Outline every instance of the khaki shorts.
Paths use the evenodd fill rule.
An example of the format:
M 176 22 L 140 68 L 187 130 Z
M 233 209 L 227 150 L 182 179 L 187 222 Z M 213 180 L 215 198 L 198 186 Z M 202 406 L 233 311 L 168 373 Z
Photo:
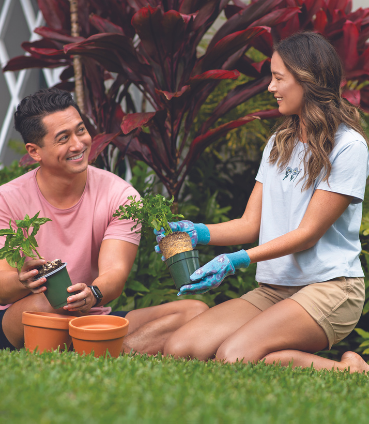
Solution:
M 341 277 L 324 282 L 311 284 L 303 286 L 282 286 L 259 283 L 259 287 L 241 296 L 242 299 L 246 300 L 262 311 L 283 300 L 290 298 L 300 304 L 324 330 L 327 336 L 329 344 L 329 350 L 335 344 L 345 338 L 355 327 L 361 315 L 365 298 L 365 286 L 363 278 L 358 278 Z

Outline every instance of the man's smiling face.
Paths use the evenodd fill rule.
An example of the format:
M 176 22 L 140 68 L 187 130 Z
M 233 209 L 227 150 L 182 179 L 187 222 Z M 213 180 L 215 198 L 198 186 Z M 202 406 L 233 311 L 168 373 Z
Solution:
M 60 175 L 81 173 L 87 169 L 89 153 L 91 149 L 91 137 L 87 131 L 79 113 L 72 105 L 69 108 L 46 115 L 42 121 L 47 133 L 42 140 L 41 146 L 36 147 L 38 158 L 34 157 L 40 164 L 43 168 L 51 173 Z

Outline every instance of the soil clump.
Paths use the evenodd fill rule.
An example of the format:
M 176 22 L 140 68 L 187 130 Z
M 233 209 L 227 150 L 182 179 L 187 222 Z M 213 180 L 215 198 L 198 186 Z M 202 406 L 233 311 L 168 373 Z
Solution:
M 35 280 L 42 278 L 45 275 L 57 269 L 63 265 L 63 263 L 61 259 L 54 259 L 56 260 L 46 262 L 45 264 L 40 266 L 36 268 L 38 270 L 38 274 L 35 276 Z

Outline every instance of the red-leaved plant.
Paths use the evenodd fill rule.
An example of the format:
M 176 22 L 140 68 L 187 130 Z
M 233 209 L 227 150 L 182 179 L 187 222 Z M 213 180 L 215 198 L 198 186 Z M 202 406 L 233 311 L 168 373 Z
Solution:
M 177 197 L 188 171 L 205 148 L 228 132 L 258 117 L 263 119 L 279 116 L 277 109 L 262 111 L 216 126 L 217 120 L 239 105 L 266 90 L 270 80 L 270 60 L 273 43 L 297 31 L 308 30 L 320 32 L 330 40 L 340 55 L 346 71 L 346 81 L 343 88 L 343 96 L 369 113 L 369 46 L 366 40 L 369 35 L 369 8 L 351 12 L 351 0 L 256 0 L 247 5 L 239 0 L 204 0 L 79 0 L 80 38 L 70 37 L 69 0 L 37 0 L 48 26 L 34 30 L 44 38 L 38 41 L 21 45 L 30 55 L 11 59 L 4 69 L 13 71 L 33 67 L 66 67 L 61 76 L 60 88 L 74 90 L 72 56 L 80 55 L 83 65 L 86 115 L 93 124 L 86 121 L 94 142 L 89 160 L 94 160 L 110 142 L 118 147 L 122 156 L 127 155 L 145 162 L 155 171 L 171 196 Z M 210 117 L 193 136 L 190 129 L 198 111 L 222 79 L 237 79 L 241 72 L 251 79 L 247 83 L 235 86 L 216 107 Z M 204 54 L 199 55 L 199 46 L 208 30 L 224 10 L 227 20 L 212 37 Z M 131 84 L 137 88 L 151 106 L 151 111 L 138 113 L 129 91 Z M 264 60 L 255 64 L 247 54 L 251 46 L 266 55 Z

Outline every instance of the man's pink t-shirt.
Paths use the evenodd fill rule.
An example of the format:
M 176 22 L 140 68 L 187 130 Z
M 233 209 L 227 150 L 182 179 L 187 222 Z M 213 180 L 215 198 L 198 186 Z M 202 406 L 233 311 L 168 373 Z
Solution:
M 134 224 L 131 220 L 120 220 L 112 216 L 118 207 L 128 202 L 127 197 L 131 195 L 139 197 L 138 192 L 128 183 L 112 173 L 89 166 L 86 185 L 83 193 L 77 204 L 68 209 L 59 209 L 53 206 L 44 198 L 37 184 L 36 175 L 38 168 L 0 187 L 0 229 L 9 228 L 9 220 L 11 219 L 13 228 L 16 228 L 15 220 L 23 220 L 26 214 L 31 217 L 40 211 L 39 217 L 46 217 L 52 220 L 41 226 L 36 236 L 37 242 L 39 246 L 38 251 L 46 260 L 60 259 L 67 264 L 67 269 L 73 284 L 80 283 L 91 285 L 98 276 L 98 257 L 102 241 L 110 239 L 121 240 L 139 245 L 140 235 L 131 230 Z M 90 314 L 108 314 L 112 308 L 101 307 L 91 308 Z M 5 245 L 5 236 L 0 236 L 0 249 Z M 5 309 L 10 305 L 4 305 L 0 309 Z

